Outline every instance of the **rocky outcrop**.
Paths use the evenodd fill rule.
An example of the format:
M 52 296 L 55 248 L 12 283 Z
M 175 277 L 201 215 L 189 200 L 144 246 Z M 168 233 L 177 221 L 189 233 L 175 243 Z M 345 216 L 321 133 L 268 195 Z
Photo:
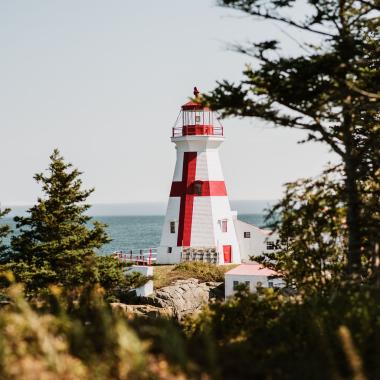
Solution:
M 223 283 L 217 282 L 210 282 L 200 283 L 197 279 L 192 278 L 185 280 L 177 280 L 174 284 L 162 288 L 155 291 L 151 296 L 135 298 L 135 302 L 139 304 L 131 305 L 116 303 L 111 304 L 112 308 L 117 311 L 121 312 L 129 318 L 138 317 L 144 317 L 157 318 L 157 317 L 182 319 L 185 315 L 193 313 L 201 309 L 206 304 L 216 299 L 224 297 Z
M 204 305 L 221 296 L 223 297 L 223 291 L 220 287 L 222 283 L 211 282 L 201 283 L 196 279 L 192 278 L 185 280 L 178 280 L 172 285 L 160 289 L 150 296 L 141 298 L 141 303 L 148 304 L 160 308 L 168 308 L 172 309 L 175 317 L 180 320 L 187 314 L 192 313 L 200 309 Z

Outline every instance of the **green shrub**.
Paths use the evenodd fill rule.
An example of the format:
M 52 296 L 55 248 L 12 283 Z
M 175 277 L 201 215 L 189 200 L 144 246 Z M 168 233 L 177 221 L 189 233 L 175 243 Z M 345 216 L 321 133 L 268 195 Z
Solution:
M 258 294 L 252 294 L 242 291 L 226 302 L 212 304 L 200 314 L 186 321 L 186 329 L 190 343 L 193 361 L 203 364 L 203 369 L 214 378 L 227 379 L 269 379 L 273 378 L 286 379 L 380 379 L 380 364 L 378 360 L 380 353 L 380 290 L 363 287 L 359 289 L 332 289 L 324 294 L 316 294 L 306 297 L 286 297 L 269 289 L 264 289 Z M 200 353 L 195 349 L 201 345 L 206 348 Z M 204 352 L 209 352 L 208 359 L 206 362 Z
M 158 339 L 151 331 L 160 321 L 151 322 L 151 327 L 141 332 L 142 338 L 137 334 L 126 319 L 111 310 L 103 300 L 103 290 L 99 288 L 88 289 L 83 292 L 79 300 L 67 305 L 67 299 L 61 300 L 58 288 L 51 288 L 51 297 L 42 308 L 41 304 L 32 306 L 24 299 L 22 285 L 13 285 L 7 290 L 11 304 L 0 309 L 0 380 L 83 380 L 178 379 L 185 378 L 180 372 L 189 362 L 187 358 L 180 362 L 178 357 L 173 356 L 173 352 L 181 352 L 185 355 L 185 349 L 174 350 L 172 342 L 182 343 L 180 330 L 174 324 L 157 327 L 162 337 Z M 166 336 L 164 345 L 161 338 L 165 336 L 165 331 L 171 331 Z M 167 356 L 173 359 L 174 365 L 168 362 Z M 188 374 L 186 378 L 192 378 Z M 153 339 L 156 343 L 152 344 Z
M 173 271 L 179 276 L 181 276 L 184 278 L 194 278 L 198 279 L 202 282 L 212 281 L 219 282 L 224 282 L 224 275 L 227 270 L 230 269 L 230 266 L 218 266 L 213 264 L 202 262 L 195 261 L 193 262 L 184 262 L 176 265 Z
M 224 273 L 237 265 L 227 265 L 219 266 L 212 264 L 194 261 L 195 262 L 185 262 L 175 265 L 156 265 L 154 268 L 154 284 L 155 288 L 159 288 L 170 285 L 177 280 L 183 280 L 191 278 L 195 278 L 203 282 L 211 281 L 222 282 L 224 281 Z

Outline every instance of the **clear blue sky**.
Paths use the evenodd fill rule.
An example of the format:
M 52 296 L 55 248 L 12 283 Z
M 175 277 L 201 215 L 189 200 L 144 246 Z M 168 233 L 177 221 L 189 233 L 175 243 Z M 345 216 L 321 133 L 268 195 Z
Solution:
M 165 201 L 169 193 L 176 152 L 168 137 L 181 105 L 190 95 L 195 84 L 202 91 L 211 90 L 219 79 L 238 80 L 248 58 L 227 50 L 228 43 L 251 40 L 260 40 L 281 35 L 281 30 L 272 23 L 259 21 L 216 7 L 213 0 L 132 1 L 126 0 L 1 0 L 0 5 L 0 43 L 1 49 L 0 72 L 0 171 L 1 175 L 0 200 L 3 204 L 22 204 L 34 202 L 40 190 L 31 177 L 48 166 L 48 155 L 57 146 L 66 158 L 84 172 L 85 186 L 95 186 L 96 191 L 90 200 L 95 203 Z M 221 158 L 231 199 L 272 199 L 280 197 L 282 183 L 301 177 L 318 174 L 325 162 L 333 158 L 321 144 L 298 145 L 296 141 L 304 136 L 298 132 L 272 128 L 257 120 L 230 120 L 224 122 L 227 138 L 221 150 Z M 290 54 L 298 48 L 290 37 L 282 36 L 285 52 Z M 293 30 L 286 30 L 299 40 L 308 37 Z

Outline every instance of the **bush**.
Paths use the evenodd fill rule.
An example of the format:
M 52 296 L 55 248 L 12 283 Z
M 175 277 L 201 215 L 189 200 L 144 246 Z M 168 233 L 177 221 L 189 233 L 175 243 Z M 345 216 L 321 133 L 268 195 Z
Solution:
M 175 347 L 170 342 L 181 342 L 180 331 L 175 325 L 163 325 L 159 328 L 161 339 L 149 332 L 145 332 L 145 338 L 140 338 L 127 321 L 119 315 L 113 313 L 107 304 L 103 302 L 103 289 L 97 288 L 83 292 L 80 299 L 67 307 L 65 298 L 61 303 L 58 289 L 51 289 L 52 297 L 43 307 L 33 307 L 23 299 L 23 288 L 19 285 L 13 285 L 7 290 L 11 304 L 0 309 L 0 378 L 6 380 L 87 380 L 174 379 L 185 379 L 181 368 L 177 363 L 169 364 L 165 353 Z M 152 347 L 149 336 L 153 336 L 156 342 Z M 159 321 L 151 322 L 151 328 L 158 326 Z M 165 337 L 166 345 L 161 343 L 166 331 L 170 331 Z M 182 366 L 188 366 L 189 360 L 182 360 Z M 186 352 L 180 348 L 176 352 Z M 143 326 L 143 322 L 136 325 Z M 192 378 L 189 374 L 185 378 Z M 179 361 L 174 356 L 173 360 Z
M 154 284 L 155 288 L 161 288 L 169 285 L 178 280 L 183 280 L 191 278 L 195 278 L 202 282 L 212 281 L 219 282 L 224 282 L 224 273 L 237 265 L 227 265 L 219 266 L 212 264 L 200 262 L 184 262 L 177 265 L 156 265 L 154 268 Z
M 189 278 L 196 278 L 203 282 L 213 281 L 218 282 L 224 282 L 224 275 L 227 270 L 230 269 L 230 266 L 218 266 L 213 264 L 195 261 L 193 262 L 184 262 L 179 264 L 175 266 L 174 271 L 178 276 L 182 276 L 184 279 Z
M 194 352 L 193 360 L 203 363 L 203 369 L 214 378 L 229 379 L 267 379 L 271 378 L 288 379 L 371 379 L 380 378 L 380 365 L 378 359 L 380 352 L 380 290 L 363 288 L 358 289 L 344 290 L 333 289 L 323 294 L 316 294 L 306 297 L 285 297 L 269 289 L 264 289 L 258 294 L 248 294 L 243 290 L 227 302 L 212 304 L 200 314 L 187 321 L 186 329 Z M 195 350 L 202 344 L 210 354 L 208 362 Z

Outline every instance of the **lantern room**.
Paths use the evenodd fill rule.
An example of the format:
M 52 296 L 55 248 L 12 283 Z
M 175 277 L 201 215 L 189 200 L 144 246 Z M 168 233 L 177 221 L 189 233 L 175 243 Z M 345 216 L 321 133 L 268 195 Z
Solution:
M 200 136 L 204 135 L 217 136 L 223 136 L 223 127 L 220 125 L 214 126 L 214 114 L 212 110 L 207 107 L 205 107 L 198 103 L 193 101 L 189 101 L 181 107 L 181 110 L 174 127 L 172 137 L 191 136 Z

